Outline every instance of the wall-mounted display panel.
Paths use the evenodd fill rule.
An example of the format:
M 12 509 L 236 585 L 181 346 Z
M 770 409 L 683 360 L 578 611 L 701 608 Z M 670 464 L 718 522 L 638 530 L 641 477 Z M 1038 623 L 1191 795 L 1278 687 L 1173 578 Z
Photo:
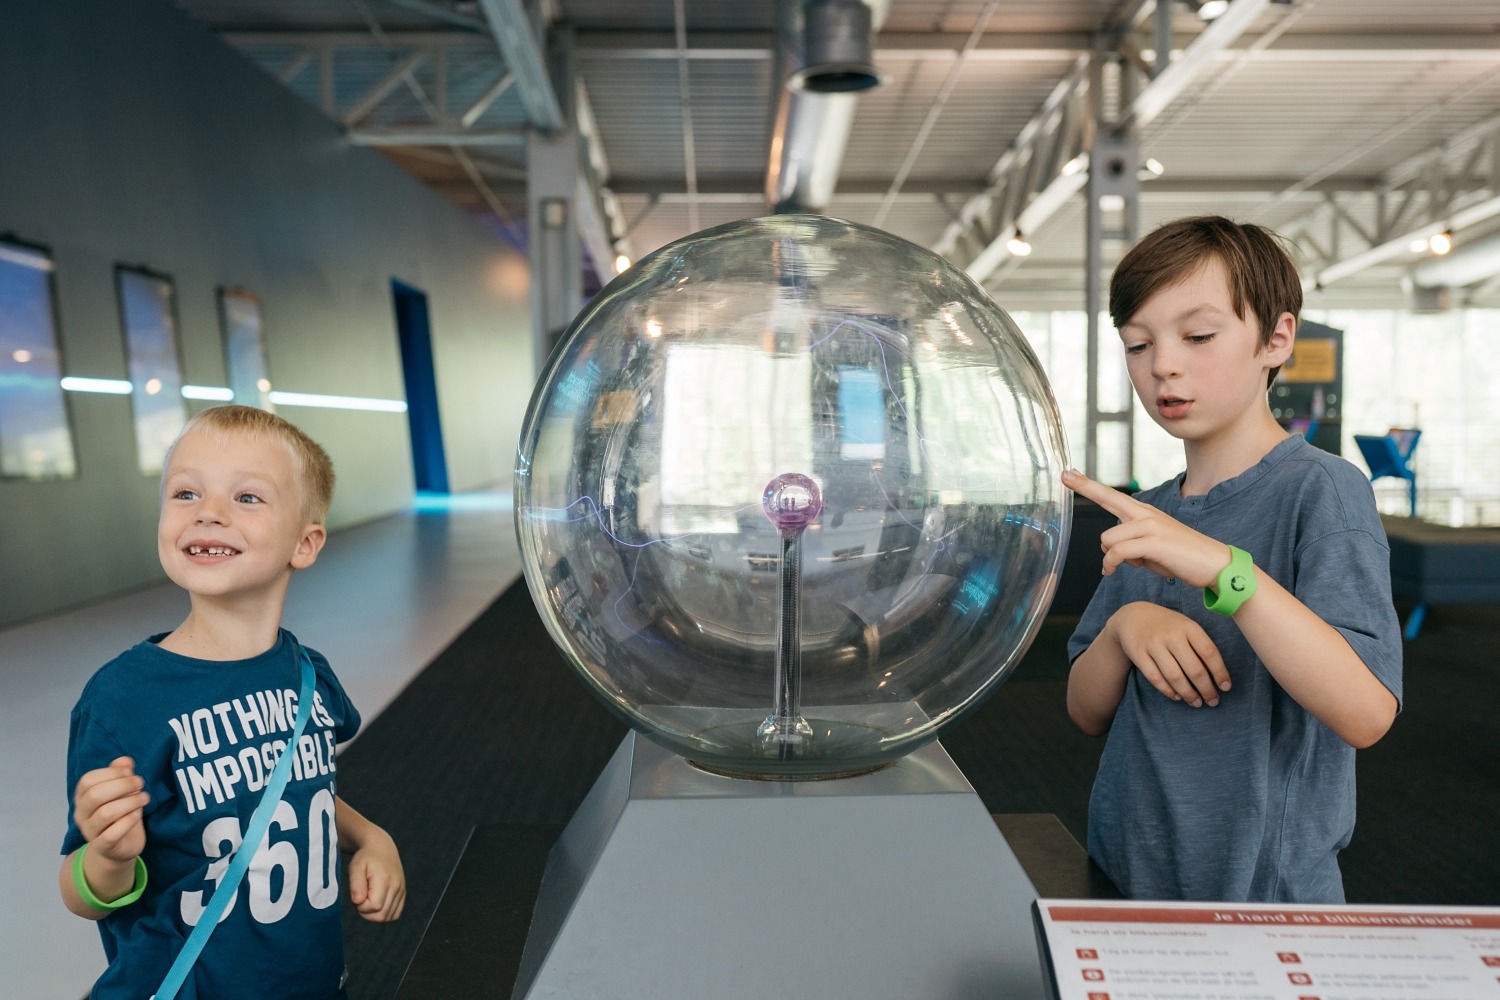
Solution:
M 221 288 L 219 294 L 220 314 L 224 340 L 228 381 L 235 403 L 256 407 L 270 411 L 274 409 L 271 398 L 271 387 L 263 328 L 261 303 L 258 296 L 242 289 Z
M 142 270 L 120 267 L 116 271 L 123 330 L 125 336 L 139 469 L 145 474 L 156 475 L 162 471 L 166 452 L 186 422 L 187 414 L 181 391 L 183 383 L 179 359 L 174 286 L 169 277 Z
M 53 259 L 44 249 L 0 239 L 0 477 L 38 480 L 69 478 L 77 475 L 76 456 L 65 395 L 60 382 L 61 371 Z

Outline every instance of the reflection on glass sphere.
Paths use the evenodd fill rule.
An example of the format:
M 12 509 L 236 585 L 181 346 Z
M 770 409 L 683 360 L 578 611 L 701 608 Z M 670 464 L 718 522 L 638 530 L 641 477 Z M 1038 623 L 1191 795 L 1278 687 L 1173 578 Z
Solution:
M 1047 378 L 1010 318 L 966 274 L 933 253 L 879 230 L 818 216 L 785 215 L 734 223 L 701 232 L 663 248 L 613 280 L 573 322 L 540 380 L 522 429 L 514 508 L 526 579 L 551 635 L 594 693 L 644 735 L 704 768 L 729 774 L 773 778 L 833 777 L 877 768 L 924 745 L 1001 683 L 1030 643 L 1054 592 L 1071 516 L 1071 497 L 1059 482 L 1067 451 Z

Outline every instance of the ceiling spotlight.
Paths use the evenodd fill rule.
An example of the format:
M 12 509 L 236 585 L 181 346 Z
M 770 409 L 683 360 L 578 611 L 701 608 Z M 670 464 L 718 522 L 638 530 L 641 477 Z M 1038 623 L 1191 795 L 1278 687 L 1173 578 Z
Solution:
M 1032 251 L 1032 245 L 1018 229 L 1015 233 L 1007 242 L 1007 249 L 1013 256 L 1022 257 L 1029 255 Z
M 1158 160 L 1153 157 L 1147 157 L 1143 162 L 1142 166 L 1143 170 L 1143 176 L 1152 177 L 1159 177 L 1163 175 L 1165 171 L 1164 165 Z
M 1447 255 L 1453 248 L 1454 242 L 1452 230 L 1445 230 L 1440 233 L 1434 235 L 1428 239 L 1428 246 L 1432 253 L 1439 256 Z
M 1205 22 L 1215 20 L 1226 12 L 1229 6 L 1229 0 L 1205 0 L 1198 4 L 1197 13 L 1198 17 Z
M 621 274 L 631 266 L 631 261 L 629 257 L 624 254 L 620 254 L 615 258 L 614 265 L 616 274 Z

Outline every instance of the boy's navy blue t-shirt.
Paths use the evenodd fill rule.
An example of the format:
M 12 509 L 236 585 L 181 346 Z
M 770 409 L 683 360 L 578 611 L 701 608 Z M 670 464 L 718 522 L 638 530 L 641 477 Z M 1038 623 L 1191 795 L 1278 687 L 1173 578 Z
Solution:
M 1126 564 L 1102 580 L 1069 644 L 1070 661 L 1086 650 L 1118 607 L 1142 600 L 1179 611 L 1200 624 L 1219 649 L 1233 685 L 1213 709 L 1171 701 L 1132 669 L 1102 756 L 1090 803 L 1088 851 L 1127 897 L 1142 899 L 1339 903 L 1345 899 L 1336 855 L 1350 841 L 1355 821 L 1355 751 L 1284 692 L 1256 656 L 1232 619 L 1204 609 L 1201 589 Z M 1391 599 L 1388 546 L 1368 478 L 1344 460 L 1290 435 L 1249 470 L 1200 496 L 1181 497 L 1181 477 L 1136 496 L 1192 528 L 1249 552 L 1255 563 L 1339 633 L 1399 703 L 1402 696 L 1400 631 Z
M 74 790 L 81 775 L 125 755 L 133 758 L 151 799 L 145 809 L 147 888 L 142 898 L 98 922 L 109 967 L 93 988 L 92 1000 L 142 1000 L 156 991 L 223 874 L 294 726 L 301 672 L 295 639 L 283 629 L 275 646 L 260 656 L 240 661 L 203 661 L 161 649 L 161 634 L 126 651 L 94 674 L 73 710 L 67 766 L 69 825 L 61 850 L 66 855 L 85 843 L 72 818 Z M 338 995 L 344 968 L 340 907 L 340 863 L 334 819 L 335 746 L 355 735 L 361 719 L 322 655 L 308 649 L 316 674 L 313 712 L 294 752 L 292 773 L 265 840 L 178 996 L 184 1000 L 329 1000 Z

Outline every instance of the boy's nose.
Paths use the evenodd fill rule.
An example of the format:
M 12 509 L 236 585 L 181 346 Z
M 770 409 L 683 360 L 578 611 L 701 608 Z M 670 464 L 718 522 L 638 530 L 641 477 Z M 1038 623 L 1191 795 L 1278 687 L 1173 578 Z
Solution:
M 1182 371 L 1181 355 L 1171 348 L 1158 347 L 1153 353 L 1152 364 L 1153 375 L 1160 379 L 1165 379 L 1181 375 Z
M 210 499 L 206 499 L 197 507 L 196 522 L 201 523 L 216 523 L 221 524 L 226 522 L 226 514 L 223 503 Z

